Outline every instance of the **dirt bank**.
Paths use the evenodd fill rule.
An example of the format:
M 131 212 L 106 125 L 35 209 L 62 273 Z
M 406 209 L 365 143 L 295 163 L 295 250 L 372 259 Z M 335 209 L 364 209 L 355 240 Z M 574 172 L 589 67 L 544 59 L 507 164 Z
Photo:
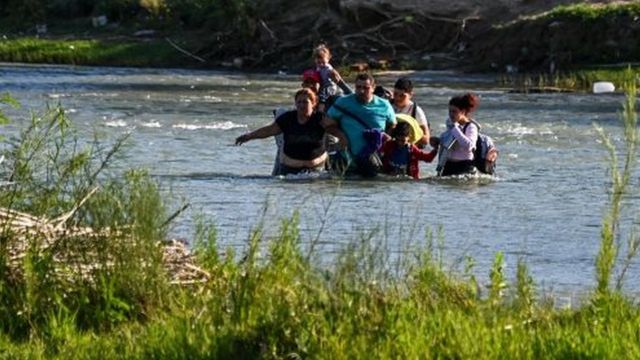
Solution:
M 335 53 L 333 62 L 338 65 L 366 64 L 370 67 L 441 69 L 446 68 L 464 68 L 474 70 L 498 70 L 518 68 L 523 71 L 565 67 L 592 61 L 610 62 L 610 56 L 585 56 L 585 52 L 593 51 L 599 54 L 609 54 L 612 50 L 625 56 L 613 57 L 618 61 L 626 61 L 634 55 L 628 50 L 617 49 L 630 45 L 621 43 L 613 44 L 609 39 L 616 36 L 629 35 L 627 23 L 617 24 L 611 20 L 595 29 L 584 26 L 580 19 L 558 23 L 524 20 L 545 12 L 557 6 L 579 3 L 603 4 L 626 3 L 631 1 L 511 0 L 496 0 L 489 2 L 478 0 L 451 1 L 441 0 L 383 0 L 373 1 L 351 0 L 328 0 L 324 1 L 292 2 L 283 1 L 281 5 L 289 11 L 266 13 L 256 23 L 254 41 L 243 46 L 222 41 L 215 44 L 215 49 L 208 49 L 209 59 L 220 59 L 219 64 L 233 64 L 248 68 L 301 68 L 310 62 L 310 52 L 313 45 L 322 41 L 327 43 Z M 600 45 L 585 49 L 585 41 L 608 43 L 605 52 Z M 514 24 L 506 32 L 504 24 Z M 591 31 L 598 31 L 600 36 L 594 36 Z
M 337 66 L 358 68 L 421 69 L 463 69 L 475 71 L 557 72 L 577 66 L 623 62 L 637 62 L 640 57 L 640 43 L 628 40 L 640 37 L 640 4 L 636 1 L 508 0 L 306 0 L 239 1 L 214 5 L 211 10 L 228 10 L 232 12 L 183 22 L 179 17 L 161 20 L 139 9 L 121 22 L 109 18 L 107 26 L 93 28 L 86 12 L 73 20 L 61 19 L 49 24 L 49 32 L 36 35 L 59 41 L 74 39 L 102 40 L 100 49 L 86 59 L 63 51 L 69 47 L 54 45 L 57 52 L 49 57 L 50 49 L 26 50 L 19 46 L 7 55 L 1 53 L 3 61 L 58 61 L 96 65 L 132 65 L 125 60 L 150 51 L 135 47 L 127 53 L 109 57 L 104 54 L 127 43 L 154 45 L 158 55 L 141 60 L 143 66 L 201 67 L 208 68 L 230 67 L 242 70 L 281 70 L 298 71 L 310 65 L 312 47 L 324 41 L 334 52 L 332 63 Z M 581 11 L 568 10 L 557 16 L 544 16 L 559 5 L 581 4 Z M 29 30 L 10 35 L 11 39 L 35 35 L 35 26 L 24 26 Z M 245 4 L 248 8 L 226 9 L 224 4 Z M 591 6 L 605 6 L 603 11 L 592 10 Z M 623 8 L 612 4 L 634 4 Z M 187 7 L 193 16 L 193 7 Z

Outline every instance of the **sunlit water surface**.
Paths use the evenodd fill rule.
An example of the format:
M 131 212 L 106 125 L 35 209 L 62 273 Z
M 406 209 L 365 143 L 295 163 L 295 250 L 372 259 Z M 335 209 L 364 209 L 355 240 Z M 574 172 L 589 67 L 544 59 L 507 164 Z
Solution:
M 395 180 L 345 181 L 323 178 L 274 178 L 270 176 L 275 150 L 273 139 L 257 140 L 240 147 L 231 146 L 239 134 L 270 122 L 273 108 L 293 106 L 292 96 L 300 82 L 295 75 L 244 74 L 206 71 L 20 66 L 0 66 L 0 92 L 9 92 L 28 109 L 41 109 L 47 104 L 62 104 L 83 134 L 100 133 L 107 141 L 127 132 L 132 133 L 121 168 L 144 167 L 176 198 L 184 197 L 191 205 L 170 230 L 173 237 L 192 239 L 194 216 L 201 214 L 216 224 L 221 245 L 243 248 L 252 230 L 262 224 L 268 237 L 277 234 L 280 221 L 299 211 L 301 236 L 305 244 L 316 242 L 317 256 L 328 259 L 345 244 L 370 235 L 373 241 L 384 243 L 390 258 L 425 242 L 427 229 L 442 231 L 445 258 L 451 266 L 462 268 L 464 257 L 474 258 L 476 275 L 485 280 L 497 251 L 505 253 L 508 274 L 512 278 L 518 258 L 526 261 L 536 282 L 547 291 L 570 294 L 587 292 L 594 287 L 594 260 L 598 249 L 601 220 L 606 209 L 608 177 L 604 150 L 593 124 L 604 127 L 620 142 L 621 126 L 619 115 L 623 95 L 563 94 L 513 94 L 497 86 L 491 77 L 463 75 L 450 72 L 422 72 L 410 74 L 418 85 L 415 98 L 425 110 L 436 134 L 443 130 L 449 97 L 472 89 L 482 97 L 476 118 L 500 146 L 498 178 L 460 181 L 435 179 L 433 164 L 421 164 L 422 181 Z M 17 117 L 4 131 L 10 135 L 28 123 L 22 112 L 7 111 Z M 627 276 L 627 286 L 633 291 L 638 291 L 638 267 L 634 264 Z M 633 211 L 625 215 L 622 242 L 636 217 Z M 384 74 L 377 80 L 390 86 L 399 74 Z M 638 209 L 638 197 L 628 200 L 629 209 Z

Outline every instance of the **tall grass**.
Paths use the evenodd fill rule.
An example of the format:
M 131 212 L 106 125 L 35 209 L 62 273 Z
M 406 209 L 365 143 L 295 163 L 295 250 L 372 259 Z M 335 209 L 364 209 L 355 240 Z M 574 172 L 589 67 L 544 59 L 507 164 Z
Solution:
M 167 237 L 162 223 L 166 218 L 164 204 L 157 187 L 143 171 L 131 171 L 121 175 L 107 171 L 127 138 L 114 139 L 109 147 L 95 139 L 83 140 L 70 125 L 69 119 L 62 108 L 54 106 L 31 116 L 31 121 L 16 139 L 12 140 L 5 149 L 1 172 L 6 182 L 0 190 L 0 207 L 29 214 L 34 220 L 16 226 L 17 213 L 3 217 L 0 238 L 0 331 L 11 339 L 27 339 L 35 336 L 54 340 L 61 328 L 107 330 L 122 322 L 145 318 L 164 301 L 167 287 L 158 241 Z
M 616 268 L 621 285 L 627 265 L 634 259 L 636 246 L 619 247 L 620 219 L 635 164 L 636 136 L 634 87 L 630 87 L 623 117 L 625 133 L 623 151 L 607 136 L 603 137 L 610 158 L 612 181 L 610 204 L 603 222 L 601 246 L 596 263 L 596 283 L 593 298 L 574 308 L 561 308 L 542 298 L 524 261 L 519 260 L 513 282 L 506 275 L 504 254 L 497 253 L 484 285 L 477 282 L 471 259 L 462 273 L 445 268 L 440 236 L 411 239 L 416 249 L 391 263 L 386 247 L 377 240 L 375 229 L 350 243 L 328 265 L 302 244 L 297 212 L 281 221 L 279 235 L 267 239 L 260 224 L 251 233 L 241 253 L 221 248 L 215 226 L 207 219 L 199 219 L 193 249 L 198 264 L 212 276 L 203 284 L 167 287 L 161 267 L 156 241 L 164 237 L 165 207 L 155 184 L 141 171 L 112 175 L 107 170 L 124 140 L 113 141 L 111 146 L 98 151 L 93 143 L 84 143 L 74 136 L 63 111 L 55 107 L 36 117 L 7 154 L 5 174 L 13 183 L 1 191 L 0 205 L 50 218 L 78 206 L 68 224 L 89 225 L 96 230 L 117 229 L 98 237 L 61 238 L 55 247 L 43 248 L 39 233 L 30 238 L 19 276 L 15 276 L 7 248 L 18 239 L 9 231 L 3 232 L 0 268 L 0 353 L 8 358 L 141 359 L 315 358 L 322 359 L 363 358 L 428 358 L 491 359 L 590 358 L 607 359 L 640 358 L 640 307 L 610 282 Z M 87 198 L 89 191 L 98 185 L 99 191 Z M 88 275 L 81 270 L 93 263 Z
M 591 91 L 594 83 L 600 81 L 605 81 L 612 82 L 617 89 L 624 92 L 628 81 L 629 77 L 639 73 L 640 67 L 636 66 L 622 65 L 615 66 L 591 67 L 551 74 L 543 73 L 519 74 L 503 74 L 497 77 L 497 81 L 502 84 L 512 87 L 515 91 L 522 92 L 527 92 L 546 91 L 550 92 L 559 91 Z
M 629 196 L 629 189 L 630 181 L 636 167 L 638 137 L 636 103 L 636 80 L 628 69 L 628 81 L 625 87 L 627 96 L 623 105 L 622 117 L 623 121 L 623 134 L 624 142 L 621 149 L 614 143 L 610 136 L 605 133 L 601 127 L 596 127 L 608 152 L 609 168 L 611 179 L 611 187 L 609 191 L 610 201 L 609 210 L 604 216 L 601 234 L 601 246 L 596 260 L 597 288 L 598 295 L 609 295 L 612 274 L 618 258 L 621 246 L 619 225 L 624 197 Z M 617 289 L 621 287 L 625 272 L 632 259 L 636 256 L 640 243 L 640 239 L 633 232 L 628 239 L 626 259 L 617 282 Z

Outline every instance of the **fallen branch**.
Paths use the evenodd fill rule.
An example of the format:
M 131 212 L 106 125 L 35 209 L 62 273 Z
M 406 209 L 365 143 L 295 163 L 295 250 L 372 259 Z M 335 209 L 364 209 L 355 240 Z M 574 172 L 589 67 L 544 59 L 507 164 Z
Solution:
M 187 51 L 183 49 L 176 44 L 167 37 L 164 39 L 173 47 L 177 50 L 186 55 L 203 63 L 207 62 L 206 61 L 206 60 Z

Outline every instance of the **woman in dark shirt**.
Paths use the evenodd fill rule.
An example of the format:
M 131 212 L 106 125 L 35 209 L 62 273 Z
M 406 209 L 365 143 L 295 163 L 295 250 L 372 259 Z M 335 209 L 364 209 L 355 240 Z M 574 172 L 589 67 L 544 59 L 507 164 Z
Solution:
M 336 131 L 335 126 L 331 129 L 326 128 L 332 123 L 327 122 L 322 115 L 314 110 L 318 101 L 317 95 L 309 89 L 304 88 L 297 91 L 295 95 L 295 102 L 296 110 L 287 112 L 278 117 L 273 123 L 242 135 L 236 138 L 236 146 L 251 140 L 270 137 L 282 133 L 284 137 L 283 155 L 281 159 L 281 175 L 294 174 L 302 172 L 322 171 L 328 156 L 323 141 L 325 133 L 329 130 Z

